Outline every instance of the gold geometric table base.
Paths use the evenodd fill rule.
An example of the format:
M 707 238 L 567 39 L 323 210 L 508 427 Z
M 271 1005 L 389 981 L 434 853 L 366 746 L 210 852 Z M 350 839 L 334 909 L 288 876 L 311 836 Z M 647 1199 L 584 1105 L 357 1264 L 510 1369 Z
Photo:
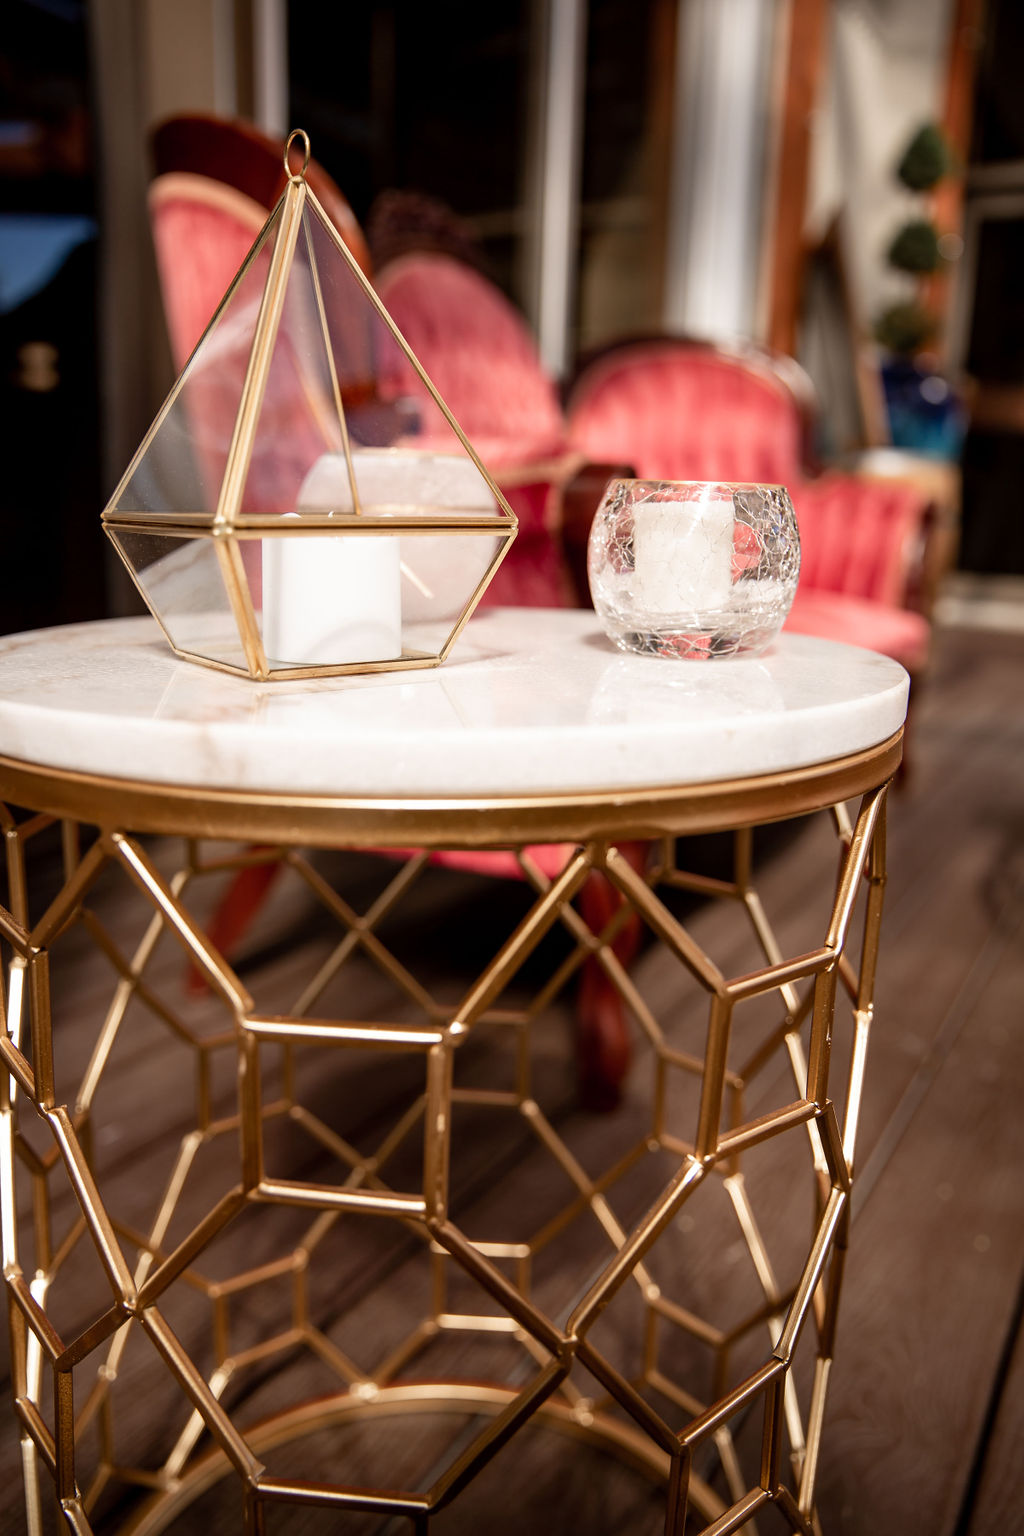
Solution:
M 329 1426 L 371 1417 L 391 1422 L 411 1415 L 462 1414 L 468 1411 L 481 1418 L 495 1418 L 509 1407 L 514 1395 L 511 1389 L 458 1383 L 418 1384 L 381 1388 L 368 1403 L 348 1393 L 304 1405 L 284 1413 L 247 1432 L 247 1440 L 261 1458 L 293 1440 Z M 646 1437 L 622 1423 L 596 1412 L 583 1416 L 566 1402 L 552 1399 L 537 1408 L 535 1419 L 543 1426 L 570 1438 L 594 1444 L 661 1486 L 668 1482 L 669 1458 Z M 197 1459 L 195 1465 L 169 1491 L 156 1495 L 125 1529 L 125 1536 L 156 1536 L 232 1470 L 224 1452 L 216 1449 Z M 691 1475 L 690 1505 L 708 1519 L 723 1513 L 722 1500 L 700 1479 Z
M 529 911 L 459 1000 L 442 1004 L 381 938 L 381 925 L 418 883 L 427 855 L 403 863 L 365 913 L 357 913 L 295 846 L 263 846 L 225 856 L 188 841 L 183 866 L 167 879 L 144 844 L 108 825 L 81 852 L 77 826 L 64 824 L 65 885 L 42 915 L 31 921 L 24 850 L 51 818 L 3 813 L 12 912 L 0 908 L 0 932 L 10 956 L 3 1008 L 0 1191 L 15 1403 L 23 1449 L 29 1536 L 44 1531 L 44 1472 L 52 1479 L 60 1523 L 77 1533 L 103 1529 L 104 1512 L 131 1487 L 149 1492 L 127 1527 L 152 1536 L 229 1469 L 239 1478 L 241 1528 L 258 1534 L 276 1509 L 303 1505 L 405 1518 L 419 1533 L 528 1422 L 544 1422 L 591 1438 L 665 1483 L 665 1533 L 754 1531 L 756 1512 L 771 1504 L 791 1531 L 816 1532 L 815 1486 L 847 1234 L 854 1146 L 870 1026 L 884 877 L 884 783 L 865 792 L 854 820 L 834 805 L 839 875 L 807 949 L 783 955 L 751 880 L 751 826 L 736 830 L 733 879 L 715 880 L 676 868 L 672 816 L 643 875 L 602 835 L 569 848 L 554 880 L 521 845 L 516 857 L 535 894 Z M 595 1168 L 594 1140 L 581 1152 L 542 1101 L 535 1051 L 542 1012 L 595 955 L 645 1040 L 654 1080 L 644 1134 Z M 205 936 L 189 900 L 208 876 L 267 859 L 282 862 L 338 925 L 340 937 L 286 1014 L 264 1010 Z M 111 1082 L 140 1008 L 195 1067 L 190 1120 L 142 1225 L 119 1214 L 106 1146 Z M 397 1472 L 409 1414 L 473 1415 L 448 1457 L 407 1486 L 361 1486 L 358 1467 L 291 1476 L 279 1452 L 305 1431 L 358 1418 L 393 1428 Z M 534 1166 L 522 1150 L 482 1199 L 488 1230 L 466 1232 L 460 1186 L 474 1161 L 472 1124 L 505 1115 L 543 1161 L 549 1208 L 539 1230 L 525 1231 L 516 1185 Z M 85 935 L 115 970 L 113 994 L 82 1055 L 84 1019 L 51 1007 L 50 965 Z M 733 902 L 761 959 L 738 972 L 707 954 L 663 898 L 671 887 Z M 410 1093 L 364 1146 L 365 1128 L 336 1125 L 324 1085 L 360 1070 L 379 1053 Z M 692 999 L 688 1011 L 650 1000 L 611 946 L 632 911 L 673 958 Z M 300 1357 L 334 1385 L 325 1399 L 252 1416 L 239 1384 Z M 332 1286 L 360 1245 L 403 1243 L 398 1300 L 357 1287 L 347 1316 L 335 1315 Z M 165 932 L 177 939 L 217 1000 L 198 1014 L 149 985 L 153 954 Z M 317 1008 L 342 990 L 355 956 L 378 967 L 401 1001 L 383 1022 Z M 91 897 L 101 879 L 130 881 L 151 914 L 133 948 L 107 929 Z M 142 1348 L 167 1398 L 166 1443 L 131 1457 L 131 1406 L 142 1385 Z M 807 1240 L 779 1266 L 757 1205 L 791 1199 L 806 1194 Z M 501 1007 L 525 961 L 556 923 L 569 932 L 570 950 L 525 1001 Z M 591 934 L 572 901 L 594 869 L 609 879 L 623 902 L 602 933 Z M 795 801 L 791 783 L 749 802 L 768 819 L 808 810 L 844 779 L 842 763 Z M 452 1341 L 479 1345 L 501 1383 L 485 1386 L 434 1372 Z M 500 1082 L 478 1080 L 492 1060 L 466 1048 L 487 1029 L 506 1042 Z M 362 1359 L 369 1307 L 391 1341 L 384 1358 Z M 253 1212 L 279 1246 L 257 1258 Z M 623 819 L 624 838 L 650 826 L 651 807 Z M 878 749 L 875 765 L 891 773 L 899 741 Z M 554 1254 L 578 1258 L 570 1291 Z M 845 1062 L 833 1073 L 834 1042 L 842 1026 Z M 226 1113 L 220 1086 L 227 1071 L 236 1086 Z M 755 1091 L 769 1106 L 748 1113 Z

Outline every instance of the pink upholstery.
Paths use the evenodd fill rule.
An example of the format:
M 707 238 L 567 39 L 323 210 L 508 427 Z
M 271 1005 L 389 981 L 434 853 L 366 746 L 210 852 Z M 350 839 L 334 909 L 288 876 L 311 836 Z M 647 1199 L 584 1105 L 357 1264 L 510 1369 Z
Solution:
M 745 480 L 773 484 L 788 484 L 800 459 L 800 420 L 791 393 L 773 375 L 742 366 L 710 349 L 651 341 L 617 350 L 595 362 L 582 376 L 569 401 L 569 437 L 574 446 L 595 459 L 626 457 L 641 479 Z
M 150 184 L 150 216 L 173 359 L 177 369 L 182 370 L 266 222 L 268 211 L 238 190 L 191 173 L 167 173 Z M 261 407 L 260 422 L 242 498 L 245 512 L 278 513 L 293 508 L 307 471 L 322 453 L 342 450 L 340 431 L 331 410 L 312 411 L 320 380 L 312 377 L 298 342 L 310 323 L 299 298 L 289 292 Z M 197 451 L 206 511 L 213 511 L 223 479 L 251 349 L 251 340 L 270 263 L 270 246 L 267 242 L 251 260 L 245 278 L 218 322 L 213 362 L 197 359 L 178 398 L 188 417 L 190 434 Z M 257 548 L 245 545 L 242 553 L 255 603 L 260 602 L 262 574 Z
M 920 554 L 922 501 L 920 490 L 905 482 L 864 480 L 838 473 L 827 473 L 817 480 L 791 483 L 791 492 L 801 531 L 802 559 L 802 583 L 810 588 L 846 593 L 898 606 L 905 600 L 910 573 Z
M 552 535 L 545 530 L 536 533 L 521 525 L 520 530 L 507 557 L 498 570 L 483 597 L 480 606 L 549 607 L 575 606 L 577 596 Z M 507 493 L 507 498 L 517 516 L 521 515 L 523 497 L 531 488 L 522 488 Z M 542 485 L 536 489 L 547 497 L 550 488 Z
M 930 624 L 920 613 L 844 593 L 829 592 L 806 588 L 802 581 L 784 628 L 789 631 L 859 645 L 896 658 L 912 673 L 924 666 L 927 659 L 930 636 Z
M 769 360 L 677 339 L 628 344 L 602 357 L 584 371 L 569 400 L 569 434 L 572 445 L 593 457 L 631 459 L 640 479 L 741 480 L 786 485 L 790 491 L 801 529 L 802 561 L 800 589 L 788 627 L 881 650 L 911 668 L 921 666 L 927 653 L 929 627 L 922 615 L 906 610 L 912 572 L 920 553 L 928 504 L 918 489 L 903 482 L 881 482 L 833 473 L 809 479 L 801 459 L 804 430 L 801 403 L 785 379 L 773 372 Z
M 485 604 L 512 606 L 566 606 L 575 599 L 557 538 L 559 480 L 574 466 L 566 457 L 566 428 L 554 388 L 544 371 L 533 340 L 521 316 L 497 288 L 473 268 L 437 251 L 404 255 L 381 270 L 375 286 L 391 316 L 506 497 L 519 521 L 519 535 L 483 599 Z M 412 366 L 396 351 L 387 351 L 382 360 L 380 388 L 385 398 L 412 397 L 417 402 L 424 441 L 444 425 L 439 411 Z
M 417 253 L 397 259 L 378 274 L 375 283 L 384 304 L 469 439 L 493 469 L 549 457 L 565 449 L 565 428 L 554 387 L 542 369 L 535 345 L 521 317 L 499 290 L 479 273 L 448 256 L 435 253 Z M 440 422 L 436 408 L 413 369 L 396 352 L 381 383 L 382 394 L 413 395 L 421 405 L 423 430 L 428 433 Z
M 199 184 L 195 177 L 175 176 L 155 184 L 150 200 L 151 225 L 174 367 L 180 372 L 209 322 L 218 303 L 245 258 L 268 213 L 242 194 L 233 193 L 215 202 L 196 195 Z M 182 252 L 188 252 L 188 260 L 182 260 Z

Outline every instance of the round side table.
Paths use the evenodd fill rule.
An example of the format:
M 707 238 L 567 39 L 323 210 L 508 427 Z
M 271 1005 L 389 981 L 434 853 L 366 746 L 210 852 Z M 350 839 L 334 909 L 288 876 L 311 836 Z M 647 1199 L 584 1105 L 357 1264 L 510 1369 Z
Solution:
M 175 660 L 148 619 L 75 626 L 0 640 L 0 795 L 8 853 L 10 911 L 0 909 L 7 963 L 0 1187 L 16 1420 L 23 1445 L 29 1532 L 42 1532 L 42 1475 L 48 1471 L 67 1528 L 99 1531 L 114 1488 L 149 1490 L 121 1530 L 160 1532 L 228 1472 L 238 1476 L 240 1529 L 261 1533 L 280 1505 L 374 1514 L 426 1531 L 499 1450 L 511 1469 L 523 1427 L 540 1422 L 609 1448 L 664 1487 L 664 1531 L 727 1534 L 771 1502 L 795 1532 L 817 1531 L 814 1495 L 848 1221 L 855 1136 L 871 1019 L 884 879 L 884 795 L 900 758 L 908 679 L 893 661 L 845 646 L 787 634 L 760 660 L 676 663 L 613 652 L 590 613 L 496 610 L 478 616 L 439 671 L 258 685 Z M 649 1121 L 639 1142 L 596 1171 L 583 1165 L 542 1101 L 529 1052 L 538 1013 L 593 955 L 621 995 L 654 1064 Z M 377 929 L 437 850 L 505 849 L 532 888 L 532 905 L 455 1005 L 438 1003 L 393 956 Z M 287 860 L 340 925 L 341 940 L 290 1013 L 267 1012 L 204 932 L 189 895 L 205 871 Z M 103 1090 L 118 1043 L 131 1035 L 133 1001 L 157 1015 L 196 1069 L 195 1111 L 171 1173 L 140 1227 L 110 1207 L 104 1149 L 116 1131 Z M 317 1308 L 332 1242 L 366 1222 L 400 1224 L 429 1280 L 384 1359 L 343 1350 Z M 475 1149 L 458 1127 L 464 1110 L 515 1115 L 561 1179 L 565 1197 L 535 1233 L 522 1235 L 512 1169 L 508 1211 L 485 1236 L 466 1230 L 455 1187 Z M 838 876 L 819 900 L 813 942 L 794 955 L 782 949 L 752 883 L 751 828 L 826 810 L 836 833 Z M 414 1061 L 415 1090 L 370 1152 L 310 1108 L 297 1061 L 318 1052 L 320 1083 L 367 1053 Z M 701 1311 L 671 1245 L 723 1200 L 731 1211 L 755 1300 L 732 1324 Z M 141 1336 L 173 1382 L 178 1418 L 162 1460 L 131 1462 L 116 1431 L 140 1389 L 124 1353 Z M 808 1201 L 807 1238 L 788 1273 L 777 1273 L 744 1170 L 774 1148 Z M 636 912 L 700 1002 L 700 1027 L 677 1028 L 672 1009 L 652 1003 L 612 947 L 627 914 Z M 333 1458 L 313 1476 L 294 1474 L 282 1452 L 299 1438 L 359 1420 L 396 1447 L 391 1475 L 369 1479 Z M 332 1392 L 250 1420 L 232 1395 L 244 1371 L 305 1350 L 328 1372 Z M 325 882 L 304 849 L 412 849 L 369 912 L 360 915 Z M 368 1020 L 316 1009 L 323 990 L 357 948 L 378 962 L 403 995 L 395 1017 Z M 97 1023 L 51 1006 L 70 934 L 97 943 L 116 969 L 113 993 Z M 759 954 L 738 973 L 702 949 L 669 894 L 675 889 L 731 901 Z M 153 949 L 166 931 L 179 940 L 216 1000 L 224 1028 L 199 1031 L 179 997 L 157 996 L 147 980 Z M 418 1367 L 446 1338 L 493 1337 L 516 1349 L 516 1370 L 488 1384 Z M 89 909 L 99 879 L 123 878 L 150 916 L 134 950 L 122 949 Z M 410 1414 L 456 1415 L 465 1422 L 430 1467 L 403 1487 L 400 1450 Z M 33 912 L 25 850 L 54 819 L 63 821 L 64 885 L 40 915 Z M 465 1042 L 493 1022 L 513 1039 L 514 1075 L 499 1086 L 459 1079 Z M 550 1298 L 538 1277 L 547 1251 L 581 1220 L 599 1235 L 566 1297 Z M 568 931 L 568 955 L 521 1007 L 499 1006 L 524 962 L 556 924 Z M 676 863 L 676 838 L 710 830 L 735 834 L 732 878 L 688 872 Z M 337 1177 L 281 1162 L 274 1136 L 282 1123 L 310 1130 Z M 589 930 L 573 900 L 593 870 L 605 875 L 620 901 L 602 932 Z M 250 1264 L 241 1232 L 284 1211 L 294 1234 L 275 1258 Z M 234 1175 L 197 1217 L 194 1170 L 208 1147 L 230 1155 Z M 197 1343 L 173 1323 L 183 1287 L 210 1309 Z M 150 833 L 185 838 L 181 869 L 163 873 Z M 49 1215 L 59 1196 L 77 1215 L 55 1240 Z M 273 1286 L 287 1298 L 283 1323 L 255 1301 Z M 771 1102 L 751 1117 L 747 1089 L 771 1078 Z M 620 851 L 632 839 L 652 844 L 643 869 Z M 233 1082 L 227 1113 L 213 1086 L 226 1062 Z M 205 1263 L 215 1249 L 231 1270 L 211 1281 Z M 95 1293 L 81 1286 L 83 1253 L 100 1279 Z M 690 1380 L 684 1366 L 698 1348 L 709 1367 Z M 205 858 L 208 838 L 245 846 Z M 537 858 L 536 845 L 564 845 L 556 860 Z M 386 1309 L 383 1289 L 356 1304 Z

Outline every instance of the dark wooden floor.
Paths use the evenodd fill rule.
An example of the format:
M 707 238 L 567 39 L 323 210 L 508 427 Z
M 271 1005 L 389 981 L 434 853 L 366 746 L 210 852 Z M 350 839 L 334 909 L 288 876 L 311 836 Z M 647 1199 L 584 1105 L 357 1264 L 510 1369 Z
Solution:
M 890 865 L 873 1052 L 868 1068 L 851 1247 L 819 1485 L 824 1536 L 993 1536 L 1024 1531 L 1024 1343 L 1021 1339 L 1024 1200 L 1024 636 L 948 629 L 939 633 L 934 671 L 915 705 L 910 778 L 890 802 Z M 96 1149 L 105 1191 L 123 1221 L 141 1223 L 163 1183 L 194 1105 L 189 1066 L 164 1026 L 140 1008 L 130 1014 L 97 1100 L 104 1127 Z M 439 1532 L 653 1533 L 659 1529 L 657 1501 L 648 1486 L 605 1456 L 576 1450 L 571 1457 L 497 1458 L 462 1504 L 436 1523 Z M 382 1222 L 355 1257 L 337 1242 L 318 1301 L 341 1349 L 382 1353 L 408 1329 L 418 1301 L 417 1244 L 403 1229 Z M 466 1117 L 453 1177 L 460 1216 L 470 1237 L 486 1237 L 496 1174 L 516 1180 L 517 1237 L 533 1231 L 565 1194 L 550 1166 L 517 1123 L 476 1112 Z M 609 1115 L 584 1112 L 574 1096 L 570 1015 L 555 1006 L 538 1037 L 535 1091 L 554 1124 L 585 1167 L 600 1168 L 645 1131 L 649 1064 L 641 1047 L 623 1106 Z M 444 954 L 450 928 L 477 935 L 478 962 L 522 895 L 436 871 L 403 930 L 391 934 L 415 966 L 458 995 L 474 959 Z M 245 976 L 261 1007 L 282 1009 L 331 940 L 328 929 L 282 888 L 252 934 Z M 343 1080 L 312 1062 L 303 1101 L 368 1147 L 416 1075 L 406 1058 L 366 1059 Z M 814 822 L 762 849 L 759 889 L 784 942 L 798 943 L 809 890 L 827 877 L 834 856 L 827 828 Z M 101 1018 L 111 976 L 80 932 L 72 931 L 53 967 L 59 1038 L 68 1082 L 79 1080 L 97 1029 L 74 1021 Z M 118 1452 L 154 1457 L 170 1399 L 149 1358 L 127 1354 L 122 1379 L 146 1381 Z M 574 1226 L 571 1241 L 538 1265 L 537 1290 L 556 1311 L 573 1294 L 567 1276 L 601 1260 L 601 1238 Z M 253 1372 L 245 1385 L 244 1408 L 257 1418 L 301 1392 L 330 1386 L 286 1358 L 280 1369 Z M 639 983 L 655 1010 L 688 1018 L 676 968 L 651 949 L 637 963 Z M 9 1422 L 0 1435 L 0 1532 L 22 1531 L 18 1438 Z M 253 1263 L 295 1235 L 284 1218 L 277 1234 L 253 1223 L 230 1229 L 235 1249 L 210 1254 L 208 1273 L 232 1273 L 240 1242 Z M 508 1368 L 507 1342 L 485 1339 L 463 1351 L 465 1374 L 526 1380 L 525 1358 Z M 408 1485 L 443 1454 L 429 1432 L 387 1456 L 385 1477 Z M 367 1019 L 389 1002 L 373 967 L 360 961 L 345 985 L 344 1012 Z M 708 905 L 687 919 L 709 953 L 732 956 L 735 914 Z M 137 919 L 121 889 L 97 891 L 96 912 L 119 942 L 128 943 Z M 197 1167 L 185 1205 L 205 1211 L 230 1177 L 213 1155 Z M 380 1524 L 294 1512 L 272 1529 L 294 1533 L 380 1529 Z M 775 1179 L 760 1208 L 784 1239 L 807 1224 Z M 699 1293 L 706 1267 L 682 1220 L 665 1239 Z M 272 1150 L 292 1178 L 317 1169 L 316 1151 L 291 1134 Z M 171 944 L 154 958 L 153 985 L 183 995 L 181 954 Z M 499 1030 L 466 1053 L 465 1082 L 492 1072 L 502 1047 Z M 175 1530 L 233 1530 L 214 1495 Z M 349 1447 L 365 1477 L 381 1475 L 381 1449 L 367 1439 Z M 214 1002 L 192 999 L 190 1018 L 201 1035 L 223 1022 Z M 187 1296 L 172 1321 L 185 1337 L 209 1303 Z M 357 886 L 376 877 L 361 863 L 337 870 Z M 68 1304 L 71 1315 L 96 1277 L 84 1270 Z M 54 860 L 42 846 L 34 873 L 45 888 Z M 243 1312 L 258 1318 L 265 1298 L 250 1292 Z M 106 1529 L 118 1529 L 124 1505 L 113 1508 Z M 229 1103 L 227 1081 L 212 1092 Z M 156 855 L 173 861 L 169 842 Z

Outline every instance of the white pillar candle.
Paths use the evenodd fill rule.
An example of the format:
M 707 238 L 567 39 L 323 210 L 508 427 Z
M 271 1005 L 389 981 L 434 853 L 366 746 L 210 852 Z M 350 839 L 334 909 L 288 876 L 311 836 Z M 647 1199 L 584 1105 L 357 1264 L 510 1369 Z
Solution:
M 633 593 L 637 606 L 650 615 L 699 614 L 720 608 L 730 596 L 733 549 L 734 516 L 731 498 L 647 504 L 636 509 L 633 537 L 634 565 Z
M 291 665 L 340 664 L 392 660 L 402 656 L 402 632 L 399 541 L 395 538 L 353 535 L 276 537 L 263 540 L 263 645 L 269 661 Z
M 396 659 L 402 653 L 402 620 L 442 619 L 460 611 L 493 555 L 493 540 L 413 536 L 404 537 L 311 537 L 263 540 L 263 637 L 268 659 L 295 664 L 333 663 Z M 378 516 L 439 512 L 469 516 L 496 513 L 494 498 L 476 465 L 465 455 L 373 448 L 354 450 L 352 457 L 361 513 Z M 347 459 L 343 454 L 323 454 L 309 470 L 298 495 L 299 511 L 334 514 L 348 521 L 354 511 Z

